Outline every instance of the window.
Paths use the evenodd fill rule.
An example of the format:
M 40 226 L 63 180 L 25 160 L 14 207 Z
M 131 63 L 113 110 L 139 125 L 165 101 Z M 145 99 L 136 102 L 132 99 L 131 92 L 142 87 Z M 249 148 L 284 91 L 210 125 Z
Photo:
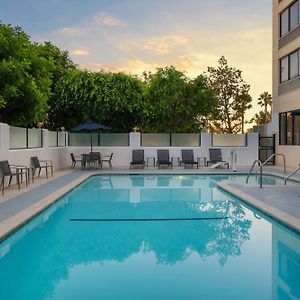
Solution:
M 289 64 L 290 69 L 289 72 L 289 79 L 291 79 L 297 77 L 299 75 L 299 71 L 298 69 L 299 65 L 298 58 L 298 51 L 295 52 L 290 55 L 289 61 L 290 59 Z
M 294 52 L 287 56 L 280 59 L 280 83 L 283 83 L 296 77 L 300 76 L 300 49 L 298 49 L 298 50 Z
M 294 115 L 294 133 L 293 131 L 294 137 L 293 135 L 294 141 L 294 145 L 300 145 L 300 114 L 298 115 Z
M 291 112 L 288 112 L 287 115 L 286 119 L 287 121 L 287 127 L 286 125 L 287 131 L 287 135 L 286 133 L 287 139 L 287 145 L 293 145 L 293 116 Z
M 300 0 L 297 0 L 280 14 L 280 37 L 284 36 L 286 34 L 290 31 L 292 30 L 300 24 Z
M 296 110 L 298 111 L 293 111 L 279 114 L 279 129 L 280 127 L 279 136 L 279 144 L 282 145 L 300 145 L 300 110 Z
M 280 130 L 280 134 L 279 141 L 280 145 L 286 145 L 286 113 L 282 113 L 279 115 L 279 119 L 280 125 L 279 123 Z
M 281 75 L 280 75 L 281 80 L 280 81 L 281 83 L 289 80 L 288 73 L 289 73 L 288 70 L 288 56 L 282 59 L 281 60 L 280 69 Z
M 281 15 L 281 30 L 280 35 L 281 37 L 288 33 L 289 31 L 289 11 L 288 9 L 284 11 Z
M 299 23 L 299 1 L 295 2 L 290 8 L 290 26 L 289 30 L 291 30 L 295 28 Z

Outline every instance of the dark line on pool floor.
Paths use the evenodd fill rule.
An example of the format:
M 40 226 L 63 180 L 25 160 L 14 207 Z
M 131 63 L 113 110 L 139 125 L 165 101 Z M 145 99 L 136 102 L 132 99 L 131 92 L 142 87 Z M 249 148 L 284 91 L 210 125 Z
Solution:
M 212 218 L 206 217 L 196 217 L 194 218 L 126 218 L 122 219 L 118 218 L 111 219 L 107 219 L 93 218 L 89 219 L 77 218 L 73 218 L 69 219 L 70 221 L 83 222 L 133 222 L 137 221 L 140 222 L 167 221 L 190 221 L 209 220 L 218 220 L 227 219 L 230 217 L 210 217 Z

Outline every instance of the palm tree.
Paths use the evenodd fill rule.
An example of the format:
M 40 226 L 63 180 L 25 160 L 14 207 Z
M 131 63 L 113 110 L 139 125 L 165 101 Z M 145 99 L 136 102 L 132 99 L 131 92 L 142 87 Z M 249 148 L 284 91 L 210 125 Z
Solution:
M 258 99 L 258 105 L 259 105 L 264 108 L 264 115 L 267 117 L 268 113 L 268 106 L 270 106 L 270 113 L 272 113 L 272 98 L 271 94 L 267 92 L 263 92 Z M 265 120 L 265 125 L 267 122 L 267 118 Z

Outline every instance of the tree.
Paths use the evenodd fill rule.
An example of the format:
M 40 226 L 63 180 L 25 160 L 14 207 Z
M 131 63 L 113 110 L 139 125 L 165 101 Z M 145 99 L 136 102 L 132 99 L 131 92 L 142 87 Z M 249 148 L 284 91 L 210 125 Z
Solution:
M 24 33 L 20 27 L 14 27 L 0 23 L 0 121 L 8 123 L 17 126 L 27 126 L 46 119 L 47 107 L 47 101 L 51 92 L 51 75 L 50 71 L 53 67 L 53 63 L 41 55 L 36 44 L 31 43 L 28 36 Z
M 263 92 L 258 99 L 258 100 L 257 104 L 261 106 L 264 109 L 255 114 L 255 115 L 249 122 L 249 123 L 253 123 L 253 122 L 258 125 L 261 125 L 269 123 L 272 121 L 272 98 L 271 94 L 267 92 Z M 268 107 L 270 107 L 270 111 L 269 112 Z
M 268 113 L 266 115 L 264 111 L 259 111 L 259 112 L 255 114 L 255 116 L 248 122 L 250 123 L 254 123 L 258 125 L 263 125 L 271 122 L 272 121 L 272 117 L 270 112 L 266 112 Z
M 138 121 L 141 104 L 140 103 L 143 92 L 143 85 L 140 80 L 132 76 L 120 73 L 90 72 L 76 69 L 74 70 L 68 70 L 60 79 L 55 89 L 53 98 L 55 101 L 55 106 L 49 118 L 49 122 L 57 128 L 63 127 L 70 129 L 79 123 L 91 120 L 109 125 L 117 132 L 127 132 L 133 129 L 139 121 Z
M 145 99 L 143 105 L 143 122 L 141 126 L 143 131 L 152 132 L 199 132 L 202 127 L 202 118 L 212 114 L 216 99 L 213 92 L 208 85 L 207 78 L 201 75 L 192 81 L 186 77 L 184 73 L 177 70 L 172 66 L 164 68 L 160 68 L 153 74 L 151 73 L 145 74 Z
M 260 105 L 264 110 L 264 114 L 261 114 L 261 116 L 264 116 L 263 123 L 261 124 L 266 124 L 269 122 L 270 122 L 272 111 L 272 98 L 271 94 L 267 92 L 263 92 L 258 99 L 258 105 Z M 270 112 L 268 112 L 268 108 L 270 105 Z
M 242 77 L 242 71 L 228 65 L 226 58 L 222 56 L 219 61 L 219 66 L 216 68 L 212 67 L 208 67 L 208 74 L 209 84 L 217 96 L 218 102 L 216 108 L 216 115 L 212 118 L 208 120 L 208 129 L 213 132 L 226 133 L 236 133 L 243 132 L 244 117 L 245 111 L 251 107 L 251 96 L 249 95 L 250 85 L 246 84 Z

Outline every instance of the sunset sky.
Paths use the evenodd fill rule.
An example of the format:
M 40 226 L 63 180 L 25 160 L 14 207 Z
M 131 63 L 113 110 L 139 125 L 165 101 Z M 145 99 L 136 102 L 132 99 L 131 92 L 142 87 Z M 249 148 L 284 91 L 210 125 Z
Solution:
M 272 0 L 253 0 L 249 1 L 231 0 L 215 0 L 211 1 L 197 0 L 174 1 L 170 0 L 69 0 L 0 0 L 0 19 L 3 23 L 21 26 L 26 33 L 30 35 L 32 40 L 37 42 L 50 41 L 62 49 L 68 50 L 72 59 L 82 68 L 93 70 L 107 70 L 116 72 L 121 71 L 133 74 L 139 74 L 145 71 L 152 71 L 161 66 L 173 65 L 179 69 L 187 72 L 187 76 L 194 77 L 206 71 L 208 66 L 216 66 L 219 58 L 223 55 L 228 59 L 230 65 L 242 69 L 244 78 L 251 86 L 251 95 L 255 101 L 261 92 L 266 91 L 271 92 L 272 22 L 271 18 Z M 246 114 L 250 117 L 255 111 Z

